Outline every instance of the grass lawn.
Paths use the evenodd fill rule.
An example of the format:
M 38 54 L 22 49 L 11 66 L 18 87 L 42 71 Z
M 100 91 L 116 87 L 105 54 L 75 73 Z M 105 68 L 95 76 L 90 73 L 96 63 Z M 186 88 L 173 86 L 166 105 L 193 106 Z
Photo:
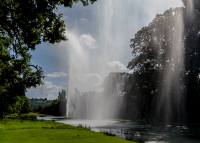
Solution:
M 65 143 L 63 142 L 70 143 L 122 143 L 131 142 L 118 137 L 109 136 L 103 133 L 98 133 L 91 131 L 88 129 L 80 127 L 76 127 L 69 125 L 64 124 L 62 123 L 58 123 L 54 121 L 45 121 L 33 120 L 11 119 L 2 119 L 4 120 L 0 120 L 0 142 L 3 143 L 18 143 L 16 142 L 25 143 Z

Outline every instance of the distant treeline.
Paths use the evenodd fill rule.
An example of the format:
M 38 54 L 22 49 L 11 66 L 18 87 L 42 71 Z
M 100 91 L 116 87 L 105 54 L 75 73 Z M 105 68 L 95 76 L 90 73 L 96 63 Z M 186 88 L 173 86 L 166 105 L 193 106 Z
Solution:
M 35 101 L 47 101 L 47 98 L 33 98 L 31 99 L 28 100 Z
M 29 99 L 31 108 L 34 109 L 40 107 L 38 106 L 42 106 L 51 105 L 51 103 L 54 101 L 52 100 L 47 100 L 47 98 L 42 99 L 42 98 L 39 99 L 35 98 L 31 98 L 33 99 Z
M 32 99 L 34 98 L 30 99 L 29 99 L 31 106 L 31 107 L 34 113 L 35 112 L 45 114 L 53 115 L 58 116 L 65 116 L 66 114 L 66 107 L 67 101 L 66 97 L 67 93 L 66 95 L 66 90 L 63 89 L 62 91 L 58 93 L 58 99 L 51 100 L 47 100 L 47 98 L 41 99 L 43 98 L 37 99 L 38 98 Z

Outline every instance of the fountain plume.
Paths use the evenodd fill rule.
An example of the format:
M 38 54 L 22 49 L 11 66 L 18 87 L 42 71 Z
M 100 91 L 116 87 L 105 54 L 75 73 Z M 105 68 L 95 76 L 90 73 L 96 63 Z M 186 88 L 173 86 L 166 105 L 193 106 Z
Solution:
M 77 113 L 81 114 L 81 112 L 77 111 L 79 105 L 77 105 L 76 110 L 71 103 L 71 101 L 76 99 L 77 103 L 81 104 L 81 100 L 74 97 L 75 93 L 75 88 L 82 92 L 78 96 L 82 97 L 86 92 L 97 90 L 95 91 L 103 91 L 100 85 L 103 83 L 103 79 L 112 71 L 117 72 L 129 71 L 126 69 L 121 70 L 111 69 L 108 68 L 108 63 L 115 61 L 126 63 L 130 60 L 130 50 L 128 47 L 130 38 L 133 37 L 134 33 L 142 27 L 141 23 L 148 24 L 155 15 L 159 10 L 165 7 L 166 10 L 169 6 L 175 3 L 174 1 L 167 1 L 164 3 L 158 0 L 154 0 L 150 2 L 145 6 L 146 0 L 141 1 L 137 1 L 127 0 L 125 3 L 120 0 L 102 0 L 97 2 L 93 9 L 95 17 L 97 20 L 95 24 L 98 25 L 99 31 L 98 39 L 99 48 L 87 49 L 81 42 L 80 37 L 76 32 L 66 31 L 69 41 L 64 44 L 67 48 L 68 64 L 68 94 L 67 117 L 70 114 L 76 117 L 80 116 L 73 113 Z M 90 118 L 102 118 L 102 116 L 107 116 L 107 118 L 109 113 L 114 113 L 113 117 L 119 113 L 116 112 L 123 112 L 123 110 L 118 110 L 118 107 L 124 104 L 123 100 L 114 102 L 111 97 L 110 99 L 99 94 L 95 94 L 94 101 L 102 101 L 105 97 L 109 105 L 105 105 L 103 110 L 101 104 L 95 106 L 93 105 L 89 106 L 87 102 L 83 103 L 85 104 L 86 111 L 90 112 L 94 115 L 92 116 L 85 113 Z M 145 5 L 144 11 L 139 15 L 135 10 L 137 6 L 141 8 Z M 105 108 L 108 112 L 108 114 L 104 115 Z M 90 36 L 93 37 L 93 34 L 85 34 Z M 131 18 L 133 17 L 137 18 L 134 20 Z M 90 107 L 94 107 L 93 111 Z M 95 54 L 95 57 L 90 55 Z M 114 90 L 111 87 L 110 91 Z M 146 18 L 143 18 L 146 14 Z M 89 81 L 90 78 L 93 81 Z M 159 9 L 157 12 L 156 8 Z M 95 81 L 93 80 L 95 76 Z M 119 81 L 122 83 L 124 81 Z M 109 94 L 112 92 L 108 92 Z

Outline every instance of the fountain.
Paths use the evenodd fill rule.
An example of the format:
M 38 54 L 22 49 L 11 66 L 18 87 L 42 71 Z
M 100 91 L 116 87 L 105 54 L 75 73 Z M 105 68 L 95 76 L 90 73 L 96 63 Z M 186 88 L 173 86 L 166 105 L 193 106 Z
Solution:
M 184 25 L 187 15 L 192 22 L 195 18 L 192 14 L 195 6 L 194 2 L 198 3 L 198 0 L 182 0 L 188 6 L 185 8 L 180 0 L 171 0 L 167 1 L 155 0 L 151 1 L 141 0 L 126 0 L 126 2 L 119 0 L 102 0 L 87 9 L 89 12 L 87 19 L 82 14 L 84 10 L 72 16 L 82 15 L 82 22 L 74 24 L 78 27 L 66 31 L 66 35 L 70 40 L 61 45 L 67 47 L 68 79 L 67 117 L 75 118 L 76 120 L 60 121 L 68 124 L 77 125 L 80 123 L 86 124 L 91 126 L 93 130 L 100 131 L 102 127 L 106 130 L 112 129 L 120 137 L 125 137 L 120 130 L 127 131 L 130 133 L 135 132 L 135 138 L 154 141 L 163 140 L 169 141 L 179 139 L 184 140 L 186 136 L 190 137 L 196 134 L 194 130 L 200 130 L 181 126 L 171 125 L 171 123 L 184 122 L 188 121 L 187 108 L 190 105 L 186 101 L 189 91 L 186 86 L 186 74 L 191 74 L 187 64 L 186 54 L 187 48 L 186 37 L 185 33 L 188 25 Z M 143 30 L 151 31 L 152 44 L 148 40 L 146 46 L 142 40 L 139 45 L 144 47 L 141 51 L 133 53 L 135 59 L 130 62 L 129 67 L 133 67 L 131 72 L 125 66 L 133 57 L 129 54 L 133 51 L 129 47 L 130 39 L 138 37 L 143 34 Z M 146 60 L 146 65 L 154 68 L 147 77 L 144 71 L 137 71 L 137 57 Z M 124 120 L 131 119 L 145 123 L 130 122 L 102 121 L 102 119 L 120 119 Z M 144 84 L 143 88 L 139 89 L 140 86 L 138 81 L 142 78 L 146 81 L 150 75 L 152 81 L 157 81 L 157 83 L 153 83 L 140 82 Z M 145 52 L 153 53 L 151 59 L 145 59 L 144 50 L 145 46 L 149 48 Z M 149 125 L 146 121 L 161 122 L 166 124 Z M 128 85 L 128 78 L 132 76 L 133 87 Z M 84 29 L 76 28 L 85 25 L 86 21 L 89 26 Z M 136 91 L 127 92 L 129 88 L 132 88 Z M 130 106 L 134 99 L 136 106 Z M 143 98 L 148 100 L 143 102 L 136 101 L 143 101 Z M 143 26 L 147 26 L 144 29 L 140 30 Z M 137 12 L 141 9 L 144 10 L 139 13 Z M 138 35 L 133 36 L 139 30 Z M 148 103 L 150 100 L 154 105 Z M 89 120 L 79 120 L 81 119 L 91 119 Z M 143 37 L 144 42 L 146 37 Z M 131 92 L 134 94 L 132 97 Z M 152 85 L 157 87 L 151 87 Z
M 92 40 L 96 42 L 98 46 L 93 45 L 94 48 L 92 48 L 83 41 L 89 39 L 94 35 L 87 34 L 83 34 L 79 37 L 73 33 L 78 33 L 76 32 L 66 31 L 66 35 L 70 40 L 64 45 L 67 47 L 68 59 L 68 105 L 67 116 L 70 112 L 70 98 L 72 98 L 76 87 L 80 92 L 87 92 L 91 90 L 102 91 L 101 84 L 103 80 L 110 72 L 114 70 L 115 72 L 128 71 L 122 64 L 121 69 L 112 69 L 107 65 L 112 64 L 121 63 L 129 63 L 131 56 L 126 56 L 131 54 L 130 48 L 128 48 L 130 38 L 132 38 L 135 32 L 141 28 L 141 22 L 147 25 L 154 17 L 156 13 L 162 13 L 164 9 L 181 4 L 181 2 L 168 1 L 164 3 L 156 0 L 149 2 L 148 6 L 144 5 L 144 1 L 134 1 L 128 0 L 124 3 L 119 0 L 115 1 L 100 1 L 95 5 L 94 5 L 92 10 L 95 16 L 90 17 L 97 19 L 93 24 L 98 24 L 99 28 L 99 35 L 95 36 L 99 39 L 98 41 Z M 137 14 L 136 5 L 146 10 L 142 12 L 142 17 Z M 96 112 L 100 114 L 93 117 L 97 117 L 101 118 L 101 114 L 103 114 L 100 107 L 96 107 L 100 110 Z M 156 10 L 157 5 L 161 6 Z M 111 106 L 116 106 L 110 102 Z M 151 9 L 149 9 L 149 5 L 151 5 Z M 124 47 L 128 47 L 125 50 Z M 90 81 L 91 78 L 94 81 Z M 108 112 L 114 112 L 113 110 Z
M 185 70 L 184 65 L 184 39 L 183 41 L 184 35 L 184 27 L 183 12 L 183 8 L 177 8 L 172 12 L 173 14 L 174 20 L 169 20 L 165 23 L 165 27 L 170 26 L 172 27 L 168 28 L 173 30 L 167 33 L 163 32 L 163 35 L 168 35 L 171 39 L 170 44 L 165 48 L 167 49 L 163 49 L 165 53 L 167 52 L 168 56 L 166 59 L 165 55 L 167 54 L 160 55 L 159 59 L 164 60 L 168 62 L 162 70 L 162 73 L 160 79 L 161 83 L 159 83 L 161 87 L 160 93 L 160 97 L 157 102 L 158 104 L 156 113 L 158 117 L 156 117 L 161 119 L 161 121 L 169 122 L 173 120 L 177 122 L 185 118 L 183 114 L 184 112 L 184 94 L 182 89 L 179 85 L 184 86 L 184 74 Z M 163 45 L 167 42 L 163 41 L 162 45 Z M 160 29 L 158 32 L 162 32 Z

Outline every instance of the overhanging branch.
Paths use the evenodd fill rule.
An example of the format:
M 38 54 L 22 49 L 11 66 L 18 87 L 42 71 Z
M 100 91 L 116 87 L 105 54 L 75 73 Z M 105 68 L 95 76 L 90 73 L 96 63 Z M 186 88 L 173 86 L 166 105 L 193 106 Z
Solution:
M 28 65 L 31 66 L 38 70 L 38 66 L 32 65 Z

